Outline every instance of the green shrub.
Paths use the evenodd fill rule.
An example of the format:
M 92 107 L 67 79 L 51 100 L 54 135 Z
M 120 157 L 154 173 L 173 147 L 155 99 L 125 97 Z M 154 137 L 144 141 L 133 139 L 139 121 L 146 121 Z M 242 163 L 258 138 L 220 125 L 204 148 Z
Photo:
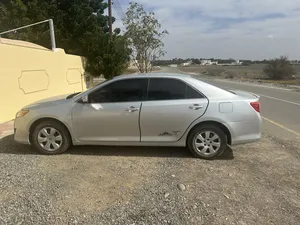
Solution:
M 208 75 L 216 76 L 220 76 L 225 70 L 223 68 L 219 67 L 213 67 L 207 66 L 210 67 L 206 69 Z
M 231 71 L 226 71 L 225 74 L 225 78 L 228 79 L 232 79 L 237 76 L 237 74 Z
M 281 56 L 281 57 L 270 60 L 266 66 L 264 70 L 264 73 L 271 79 L 279 80 L 282 79 L 291 78 L 294 72 L 294 70 L 292 66 L 291 66 L 287 57 L 283 56 Z

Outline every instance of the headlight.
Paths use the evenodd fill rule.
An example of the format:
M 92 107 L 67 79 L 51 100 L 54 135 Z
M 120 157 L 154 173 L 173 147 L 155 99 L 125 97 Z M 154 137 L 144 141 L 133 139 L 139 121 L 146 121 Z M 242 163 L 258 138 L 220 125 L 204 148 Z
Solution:
M 29 111 L 30 110 L 27 110 L 23 109 L 25 110 L 21 110 L 17 113 L 16 118 L 22 117 L 26 115 Z

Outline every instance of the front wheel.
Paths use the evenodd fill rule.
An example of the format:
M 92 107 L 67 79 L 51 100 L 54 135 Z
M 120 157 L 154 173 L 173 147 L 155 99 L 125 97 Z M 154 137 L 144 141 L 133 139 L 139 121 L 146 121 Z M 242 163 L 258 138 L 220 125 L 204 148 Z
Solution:
M 193 153 L 193 155 L 199 158 L 208 159 L 212 159 L 219 155 L 224 154 L 223 153 L 227 146 L 227 138 L 225 133 L 218 126 L 206 124 L 207 125 L 201 125 L 192 130 L 192 131 L 188 137 L 188 146 L 189 150 Z
M 49 120 L 50 121 L 44 121 L 37 125 L 34 130 L 32 134 L 32 143 L 35 148 L 40 152 L 44 154 L 52 155 L 56 154 L 60 154 L 64 152 L 68 149 L 71 144 L 71 142 L 68 131 L 63 125 L 58 122 Z

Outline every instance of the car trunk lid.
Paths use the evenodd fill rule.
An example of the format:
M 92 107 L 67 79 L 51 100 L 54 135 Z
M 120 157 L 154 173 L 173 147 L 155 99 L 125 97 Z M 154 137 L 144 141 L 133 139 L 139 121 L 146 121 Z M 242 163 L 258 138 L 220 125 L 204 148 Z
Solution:
M 248 102 L 253 109 L 258 113 L 260 113 L 260 108 L 261 108 L 259 100 L 260 96 L 256 94 L 249 92 L 238 90 L 229 90 L 237 96 Z
M 257 100 L 261 97 L 258 95 L 250 92 L 239 90 L 228 90 L 232 93 L 236 95 L 245 99 L 257 99 Z

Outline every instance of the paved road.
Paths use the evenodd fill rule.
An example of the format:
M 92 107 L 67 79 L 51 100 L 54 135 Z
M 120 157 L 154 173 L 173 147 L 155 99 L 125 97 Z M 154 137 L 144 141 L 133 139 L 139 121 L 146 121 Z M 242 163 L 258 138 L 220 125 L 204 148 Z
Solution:
M 257 85 L 255 85 L 244 83 L 237 83 L 225 81 L 211 79 L 207 80 L 207 78 L 205 81 L 220 87 L 230 89 L 236 89 L 248 91 L 257 94 L 261 96 L 260 101 L 262 106 L 261 113 L 264 119 L 264 132 L 277 137 L 287 139 L 300 139 L 300 93 L 286 90 L 284 90 Z M 174 72 L 178 73 L 180 70 L 173 68 L 163 68 L 163 72 Z

